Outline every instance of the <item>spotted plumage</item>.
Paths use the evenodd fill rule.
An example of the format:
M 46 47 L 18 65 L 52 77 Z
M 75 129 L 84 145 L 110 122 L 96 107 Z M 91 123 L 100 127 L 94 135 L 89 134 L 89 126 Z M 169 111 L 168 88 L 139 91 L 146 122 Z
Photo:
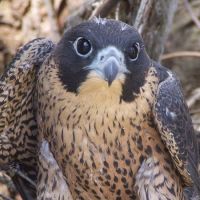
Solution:
M 43 64 L 38 73 L 37 94 L 37 122 L 41 138 L 45 138 L 49 142 L 50 148 L 65 178 L 73 199 L 87 200 L 104 199 L 114 200 L 127 199 L 138 199 L 145 200 L 149 199 L 162 200 L 174 199 L 184 200 L 183 190 L 185 186 L 194 186 L 199 191 L 199 175 L 197 169 L 199 160 L 198 155 L 198 148 L 193 129 L 186 105 L 185 105 L 179 84 L 172 72 L 152 61 L 146 53 L 143 41 L 137 31 L 130 26 L 118 21 L 102 19 L 96 19 L 81 24 L 66 31 L 63 37 Z
M 38 164 L 39 168 L 38 172 L 37 189 L 37 200 L 44 200 L 48 199 L 53 200 L 73 200 L 67 184 L 66 183 L 65 179 L 54 157 L 49 149 L 49 145 L 47 141 L 43 140 L 42 140 L 40 145 L 39 154 L 39 159 Z
M 36 189 L 35 187 L 37 175 L 37 127 L 34 110 L 34 95 L 36 76 L 36 72 L 38 68 L 42 63 L 47 55 L 53 47 L 53 43 L 46 39 L 36 39 L 23 46 L 18 52 L 13 60 L 0 79 L 0 111 L 1 115 L 0 120 L 0 169 L 5 171 L 11 175 L 16 187 L 19 191 L 24 199 L 30 200 L 32 199 L 36 199 Z
M 0 110 L 2 115 L 0 121 L 0 167 L 9 170 L 13 168 L 23 172 L 31 180 L 27 180 L 18 174 L 13 174 L 13 179 L 24 199 L 35 199 L 35 190 L 34 186 L 38 174 L 37 189 L 37 199 L 61 199 L 65 200 L 82 199 L 184 199 L 183 190 L 185 186 L 193 187 L 193 196 L 198 196 L 199 190 L 199 176 L 197 168 L 199 163 L 198 148 L 188 112 L 184 102 L 179 83 L 171 72 L 151 60 L 146 53 L 143 42 L 136 30 L 126 24 L 112 20 L 96 19 L 96 20 L 84 23 L 67 31 L 58 45 L 52 51 L 53 45 L 50 41 L 43 39 L 34 40 L 23 47 L 18 53 L 8 69 L 1 78 Z M 36 69 L 45 61 L 37 75 Z M 35 96 L 35 78 L 38 79 L 37 87 Z M 39 129 L 39 139 L 37 142 L 37 125 Z M 34 109 L 38 115 L 36 123 Z M 36 165 L 39 164 L 39 173 Z M 48 148 L 49 143 L 52 154 Z M 189 188 L 189 196 L 192 196 Z M 37 154 L 39 150 L 39 161 Z

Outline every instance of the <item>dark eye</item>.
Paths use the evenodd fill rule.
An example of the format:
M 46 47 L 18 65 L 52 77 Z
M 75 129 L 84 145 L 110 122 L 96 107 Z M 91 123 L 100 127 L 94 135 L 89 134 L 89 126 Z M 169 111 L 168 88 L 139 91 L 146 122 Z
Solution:
M 79 37 L 74 43 L 74 47 L 78 55 L 83 56 L 88 56 L 92 51 L 92 47 L 90 42 L 86 39 L 82 37 Z
M 130 48 L 129 46 L 128 52 L 128 56 L 129 56 L 131 60 L 136 60 L 138 57 L 140 49 L 140 47 L 139 43 L 135 42 L 137 43 L 134 43 Z

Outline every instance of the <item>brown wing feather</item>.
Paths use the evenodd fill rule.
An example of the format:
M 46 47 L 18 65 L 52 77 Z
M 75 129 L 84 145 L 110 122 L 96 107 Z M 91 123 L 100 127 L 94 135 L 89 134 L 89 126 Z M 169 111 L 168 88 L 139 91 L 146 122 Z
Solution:
M 1 115 L 0 120 L 0 169 L 10 169 L 10 165 L 18 166 L 20 171 L 34 181 L 37 173 L 36 157 L 37 139 L 36 141 L 37 128 L 34 115 L 33 102 L 37 66 L 40 66 L 53 47 L 53 43 L 46 39 L 35 39 L 24 46 L 19 50 L 12 62 L 0 79 L 0 111 Z M 33 185 L 32 185 L 19 175 L 13 175 L 13 181 L 21 191 L 19 191 L 25 199 L 35 199 L 36 192 Z M 27 193 L 26 189 L 28 189 L 30 193 L 28 196 Z

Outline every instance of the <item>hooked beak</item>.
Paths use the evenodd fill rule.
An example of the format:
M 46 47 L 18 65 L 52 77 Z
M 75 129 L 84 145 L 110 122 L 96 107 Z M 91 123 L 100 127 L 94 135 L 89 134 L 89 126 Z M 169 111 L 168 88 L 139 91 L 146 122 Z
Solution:
M 108 58 L 104 64 L 105 64 L 103 70 L 103 71 L 106 81 L 108 81 L 108 85 L 110 86 L 111 85 L 113 81 L 116 77 L 119 71 L 119 64 L 115 57 L 110 57 L 112 58 Z
M 108 85 L 111 86 L 111 85 L 115 79 L 116 79 L 122 74 L 129 73 L 129 71 L 126 66 L 124 60 L 124 56 L 122 52 L 113 46 L 109 46 L 109 47 L 102 49 L 97 55 L 97 56 L 91 64 L 92 65 L 87 66 L 87 69 L 89 69 L 94 72 L 101 78 L 108 82 Z

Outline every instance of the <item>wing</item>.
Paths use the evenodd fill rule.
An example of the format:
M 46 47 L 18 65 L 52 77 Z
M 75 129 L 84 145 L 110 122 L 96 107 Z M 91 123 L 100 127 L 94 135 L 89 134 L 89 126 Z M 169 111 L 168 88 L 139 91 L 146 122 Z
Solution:
M 69 189 L 65 179 L 54 157 L 49 148 L 49 143 L 45 140 L 43 140 L 40 145 L 39 158 L 39 169 L 37 185 L 37 200 L 50 199 L 54 198 L 52 199 L 58 200 L 56 199 L 69 200 L 73 200 Z
M 12 175 L 13 181 L 19 190 L 24 199 L 35 199 L 35 194 L 36 194 L 34 185 L 29 180 L 35 181 L 37 174 L 37 167 L 36 163 L 37 155 L 37 137 L 36 139 L 37 129 L 34 113 L 34 93 L 37 69 L 43 62 L 53 48 L 53 43 L 46 39 L 35 39 L 24 46 L 20 49 L 11 63 L 0 79 L 0 111 L 1 115 L 0 120 L 0 169 L 9 171 L 14 168 L 15 174 Z M 30 195 L 27 194 L 27 188 Z
M 197 141 L 192 124 L 188 109 L 185 102 L 181 89 L 180 83 L 172 73 L 164 68 L 160 67 L 158 71 L 159 71 L 159 75 L 162 79 L 158 87 L 157 95 L 153 110 L 155 122 L 161 135 L 161 137 L 169 152 L 175 165 L 182 176 L 186 185 L 190 186 L 194 184 L 200 192 L 200 183 L 198 171 L 199 157 L 199 153 Z M 165 77 L 161 74 L 165 73 Z

